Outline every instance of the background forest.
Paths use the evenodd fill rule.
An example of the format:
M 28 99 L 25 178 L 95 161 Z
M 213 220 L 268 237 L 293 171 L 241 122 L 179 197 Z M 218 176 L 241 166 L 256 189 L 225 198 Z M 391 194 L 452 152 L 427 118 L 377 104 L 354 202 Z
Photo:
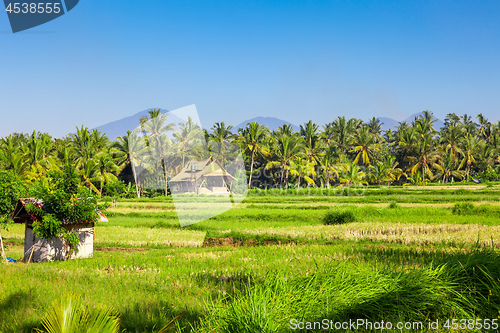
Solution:
M 424 111 L 410 123 L 401 122 L 395 130 L 381 131 L 382 124 L 378 118 L 373 118 L 366 122 L 353 118 L 340 117 L 321 127 L 311 121 L 300 126 L 300 131 L 294 132 L 290 125 L 284 125 L 273 131 L 255 122 L 237 130 L 223 122 L 217 123 L 209 130 L 203 130 L 189 122 L 176 129 L 168 144 L 179 152 L 195 132 L 202 133 L 211 147 L 221 147 L 239 145 L 244 153 L 249 188 L 284 188 L 374 185 L 408 184 L 421 185 L 432 182 L 444 183 L 475 180 L 490 181 L 500 181 L 500 122 L 492 124 L 481 113 L 474 118 L 467 115 L 448 114 L 441 129 L 433 127 L 436 120 L 431 111 Z M 133 166 L 131 162 L 140 158 L 141 149 L 135 147 L 140 138 L 129 132 L 113 141 L 102 132 L 82 127 L 63 138 L 53 138 L 48 134 L 37 132 L 30 134 L 15 133 L 0 139 L 0 169 L 11 171 L 29 184 L 43 180 L 49 170 L 61 170 L 66 164 L 74 168 L 82 184 L 101 196 L 133 197 L 142 195 L 153 196 L 165 194 L 165 191 L 148 191 L 135 183 Z M 154 138 L 161 139 L 157 134 L 171 128 L 167 113 L 163 114 L 158 110 L 150 110 L 148 116 L 141 119 L 142 130 L 147 132 L 150 144 Z M 163 166 L 167 178 L 167 169 L 166 162 Z

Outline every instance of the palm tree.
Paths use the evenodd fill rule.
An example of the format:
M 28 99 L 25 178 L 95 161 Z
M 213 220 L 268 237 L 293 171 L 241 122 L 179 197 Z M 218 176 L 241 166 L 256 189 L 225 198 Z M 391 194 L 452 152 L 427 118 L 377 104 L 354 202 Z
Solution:
M 370 132 L 368 126 L 363 126 L 356 131 L 353 138 L 354 148 L 350 151 L 358 154 L 353 162 L 357 164 L 361 160 L 364 166 L 370 165 L 376 154 L 379 150 L 376 140 L 375 136 Z
M 477 130 L 477 124 L 473 122 L 472 117 L 471 117 L 466 114 L 464 114 L 464 115 L 460 117 L 462 121 L 462 124 L 467 134 L 475 135 L 475 134 Z
M 388 155 L 384 161 L 371 165 L 369 169 L 371 178 L 373 178 L 379 186 L 383 181 L 388 185 L 393 182 L 399 180 L 403 173 L 402 169 L 397 167 L 399 163 L 396 160 L 395 156 Z
M 91 181 L 98 182 L 100 186 L 99 189 L 100 194 L 102 195 L 103 185 L 108 184 L 112 182 L 119 180 L 116 175 L 120 169 L 116 164 L 113 159 L 108 153 L 104 152 L 100 152 L 94 159 L 95 163 L 95 170 L 91 179 Z
M 345 186 L 350 187 L 350 186 L 369 185 L 365 179 L 366 175 L 355 162 L 345 161 L 341 163 L 339 177 L 340 182 Z
M 445 128 L 443 131 L 440 139 L 442 144 L 444 147 L 445 151 L 451 153 L 453 156 L 455 164 L 458 159 L 458 157 L 462 154 L 462 150 L 460 148 L 460 144 L 463 138 L 464 134 L 464 128 L 453 124 L 449 125 L 451 126 Z
M 321 167 L 325 173 L 325 184 L 327 188 L 330 188 L 330 181 L 339 176 L 338 169 L 336 165 L 340 159 L 340 155 L 337 147 L 332 145 L 327 148 L 324 153 L 321 159 Z
M 244 129 L 240 129 L 240 134 L 238 139 L 242 147 L 243 151 L 249 151 L 251 156 L 250 161 L 250 172 L 248 186 L 249 190 L 252 186 L 252 180 L 255 157 L 260 156 L 265 157 L 270 156 L 270 151 L 266 144 L 268 136 L 270 132 L 266 126 L 258 124 L 257 122 L 248 123 Z
M 351 134 L 356 128 L 359 123 L 358 123 L 356 119 L 352 119 L 346 120 L 347 119 L 343 116 L 338 118 L 332 122 L 332 130 L 335 134 L 335 140 L 338 144 L 343 153 L 346 153 L 351 141 Z
M 471 165 L 477 162 L 476 161 L 475 156 L 477 156 L 478 151 L 481 147 L 481 141 L 476 137 L 468 133 L 465 138 L 463 142 L 463 158 L 460 164 L 460 168 L 464 167 L 464 165 L 467 165 L 466 174 L 467 178 L 469 178 L 470 174 Z
M 465 171 L 460 169 L 455 160 L 454 154 L 450 152 L 444 154 L 440 162 L 436 163 L 435 167 L 437 171 L 435 175 L 434 180 L 438 179 L 442 179 L 444 183 L 447 183 L 451 177 L 452 178 L 463 179 L 465 176 Z
M 30 176 L 35 179 L 44 174 L 48 170 L 55 166 L 55 157 L 50 155 L 52 148 L 52 141 L 50 136 L 46 134 L 37 133 L 34 131 L 30 137 L 26 145 L 23 146 L 24 153 L 24 157 L 30 165 Z
M 451 126 L 451 125 L 458 126 L 460 125 L 461 121 L 460 122 L 460 117 L 458 116 L 454 113 L 448 113 L 444 121 L 445 128 Z
M 176 128 L 173 134 L 174 140 L 173 144 L 175 149 L 174 159 L 171 165 L 179 158 L 182 160 L 181 168 L 184 167 L 186 159 L 203 156 L 203 151 L 206 147 L 206 142 L 202 130 L 199 125 L 195 124 L 192 118 L 189 116 L 187 121 Z
M 72 152 L 73 158 L 77 167 L 79 168 L 87 161 L 93 158 L 100 150 L 106 146 L 107 142 L 107 137 L 103 134 L 96 130 L 89 132 L 88 128 L 82 125 L 81 128 L 76 128 L 77 132 L 70 135 L 71 139 L 70 144 L 72 148 Z
M 136 194 L 140 199 L 141 193 L 141 189 L 143 185 L 141 173 L 137 168 L 146 169 L 149 167 L 146 165 L 149 161 L 148 156 L 148 149 L 146 143 L 145 137 L 143 137 L 139 130 L 134 130 L 133 132 L 127 131 L 127 135 L 118 138 L 114 145 L 114 151 L 117 161 L 117 165 L 120 171 L 128 164 L 130 164 L 136 185 Z
M 427 133 L 432 134 L 438 133 L 434 127 L 434 123 L 437 121 L 434 117 L 432 112 L 427 110 L 423 110 L 421 115 L 417 116 L 414 121 L 414 126 L 416 129 L 417 133 L 421 134 L 422 135 L 426 135 Z
M 315 167 L 316 165 L 314 161 L 308 161 L 308 159 L 300 156 L 296 156 L 290 163 L 290 175 L 297 177 L 297 189 L 300 189 L 301 180 L 303 180 L 310 186 L 315 184 L 314 179 L 316 176 L 316 172 Z
M 266 169 L 269 169 L 277 167 L 281 168 L 281 173 L 280 182 L 282 187 L 284 183 L 287 188 L 288 176 L 289 172 L 291 163 L 294 158 L 298 156 L 303 155 L 303 149 L 304 145 L 303 138 L 299 136 L 295 135 L 281 135 L 275 138 L 273 149 L 273 159 L 266 164 Z
M 376 142 L 380 141 L 382 137 L 381 138 L 382 125 L 385 124 L 381 122 L 379 118 L 373 117 L 367 122 L 368 131 L 375 137 L 376 141 Z
M 488 127 L 491 133 L 491 124 L 485 116 L 481 113 L 477 115 L 476 119 L 478 119 L 479 123 L 479 132 L 483 139 L 488 140 L 486 139 L 490 136 L 487 135 Z
M 300 135 L 303 137 L 304 141 L 305 156 L 307 163 L 305 164 L 309 167 L 311 166 L 315 167 L 320 164 L 321 157 L 323 153 L 324 148 L 320 139 L 320 135 L 318 134 L 318 130 L 319 126 L 315 124 L 311 120 L 306 124 L 300 126 Z M 317 173 L 315 169 L 311 174 L 315 182 Z
M 230 149 L 232 145 L 230 141 L 236 137 L 231 130 L 233 127 L 232 125 L 226 126 L 225 122 L 216 123 L 211 129 L 213 133 L 207 135 L 208 137 L 209 148 L 212 154 L 215 154 L 215 158 L 225 166 L 230 157 L 231 153 L 234 153 L 234 149 Z
M 434 149 L 432 137 L 428 134 L 420 137 L 420 139 L 414 143 L 416 150 L 416 155 L 410 156 L 410 160 L 413 164 L 410 168 L 412 176 L 414 176 L 418 170 L 421 172 L 422 180 L 425 181 L 425 176 L 428 176 L 430 180 L 434 177 L 430 167 L 435 166 L 435 162 L 441 158 L 439 152 Z

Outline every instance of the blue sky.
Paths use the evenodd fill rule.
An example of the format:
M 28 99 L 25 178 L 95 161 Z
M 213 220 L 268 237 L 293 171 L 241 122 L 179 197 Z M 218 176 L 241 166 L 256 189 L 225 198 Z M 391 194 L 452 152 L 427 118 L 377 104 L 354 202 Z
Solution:
M 324 124 L 341 115 L 366 119 L 372 116 L 385 116 L 401 120 L 414 113 L 429 109 L 442 119 L 449 112 L 474 115 L 481 112 L 492 120 L 500 119 L 500 1 L 251 1 L 81 0 L 77 7 L 58 19 L 28 31 L 12 34 L 5 11 L 0 12 L 0 137 L 15 132 L 30 132 L 35 129 L 61 137 L 83 124 L 91 128 L 153 107 L 172 109 L 196 103 L 203 126 L 209 127 L 217 120 L 235 125 L 254 116 L 274 116 L 298 125 L 309 120 Z

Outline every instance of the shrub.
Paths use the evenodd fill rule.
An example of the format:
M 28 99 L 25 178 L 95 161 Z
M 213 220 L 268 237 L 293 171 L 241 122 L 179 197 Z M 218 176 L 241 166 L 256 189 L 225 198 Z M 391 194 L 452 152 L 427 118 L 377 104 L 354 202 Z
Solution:
M 399 205 L 395 202 L 391 202 L 389 206 L 390 209 L 395 209 L 399 208 Z
M 79 179 L 75 171 L 72 166 L 66 165 L 63 171 L 57 171 L 53 170 L 48 172 L 46 184 L 40 182 L 38 187 L 35 191 L 35 197 L 43 201 L 43 208 L 30 204 L 26 204 L 26 210 L 31 213 L 41 217 L 42 221 L 35 221 L 33 224 L 33 230 L 34 234 L 43 239 L 50 239 L 56 237 L 61 237 L 69 247 L 68 255 L 77 251 L 77 246 L 79 242 L 78 236 L 74 230 L 69 231 L 62 226 L 62 221 L 67 220 L 73 222 L 94 222 L 98 220 L 96 208 L 104 209 L 104 206 L 97 206 L 96 199 L 90 196 L 90 190 L 84 187 L 79 185 Z
M 356 221 L 356 217 L 353 211 L 347 209 L 343 209 L 341 210 L 332 210 L 326 213 L 325 218 L 324 216 L 323 223 L 326 225 L 332 225 L 343 224 L 347 223 L 354 222 Z
M 456 215 L 469 215 L 473 213 L 474 209 L 474 205 L 470 203 L 457 203 L 452 209 L 452 213 Z

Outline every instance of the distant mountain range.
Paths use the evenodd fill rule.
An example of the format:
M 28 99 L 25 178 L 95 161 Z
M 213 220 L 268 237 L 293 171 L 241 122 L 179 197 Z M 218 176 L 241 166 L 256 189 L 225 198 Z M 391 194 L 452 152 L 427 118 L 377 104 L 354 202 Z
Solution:
M 126 135 L 128 130 L 132 131 L 138 127 L 140 123 L 139 124 L 139 119 L 144 116 L 147 116 L 149 111 L 153 109 L 148 109 L 138 113 L 134 115 L 117 120 L 100 126 L 96 128 L 102 133 L 106 133 L 109 139 L 114 140 L 118 137 Z M 164 113 L 168 112 L 168 110 L 161 109 L 161 112 Z
M 244 128 L 249 123 L 256 122 L 259 124 L 267 126 L 270 130 L 274 130 L 281 126 L 285 124 L 290 125 L 293 127 L 294 131 L 299 131 L 300 127 L 283 120 L 273 117 L 256 117 L 251 119 L 244 121 L 236 126 L 234 126 L 235 129 Z
M 383 131 L 386 131 L 390 129 L 396 129 L 400 122 L 391 118 L 385 117 L 379 117 L 379 121 L 383 123 L 382 128 Z M 416 117 L 417 117 L 423 114 L 421 112 L 413 114 L 404 120 L 402 120 L 410 125 L 414 121 Z M 436 121 L 434 123 L 434 128 L 439 131 L 440 129 L 444 127 L 444 123 L 441 119 L 435 118 Z
M 284 120 L 272 117 L 256 117 L 251 119 L 244 121 L 234 127 L 235 129 L 244 128 L 247 124 L 255 121 L 260 124 L 267 126 L 270 130 L 274 130 L 284 124 L 292 125 L 295 131 L 300 131 L 300 126 L 295 125 L 288 122 Z M 382 124 L 382 130 L 386 131 L 390 129 L 396 129 L 400 122 L 391 118 L 387 117 L 379 117 L 379 119 Z M 409 123 L 410 124 L 414 121 L 416 117 L 422 114 L 421 111 L 420 113 L 416 113 L 402 121 Z M 444 123 L 442 120 L 435 118 L 437 120 L 434 124 L 435 129 L 439 130 L 444 127 Z
M 144 116 L 146 116 L 151 109 L 147 109 L 134 115 L 117 120 L 100 126 L 96 128 L 107 135 L 111 140 L 115 140 L 117 137 L 126 135 L 127 131 L 128 130 L 132 131 L 139 126 L 139 119 Z M 294 124 L 292 124 L 284 120 L 273 117 L 256 117 L 242 122 L 234 127 L 233 133 L 235 132 L 240 128 L 244 128 L 247 124 L 255 121 L 260 124 L 267 126 L 271 131 L 285 124 L 291 125 L 295 131 L 299 131 L 300 127 Z M 399 125 L 398 121 L 388 117 L 379 117 L 379 120 L 383 123 L 382 128 L 383 131 L 394 129 Z M 438 130 L 444 127 L 444 122 L 438 118 L 434 124 L 435 129 Z M 418 116 L 422 113 L 416 113 L 403 120 L 409 124 Z M 162 114 L 170 111 L 161 109 Z M 208 127 L 212 127 L 211 123 Z

